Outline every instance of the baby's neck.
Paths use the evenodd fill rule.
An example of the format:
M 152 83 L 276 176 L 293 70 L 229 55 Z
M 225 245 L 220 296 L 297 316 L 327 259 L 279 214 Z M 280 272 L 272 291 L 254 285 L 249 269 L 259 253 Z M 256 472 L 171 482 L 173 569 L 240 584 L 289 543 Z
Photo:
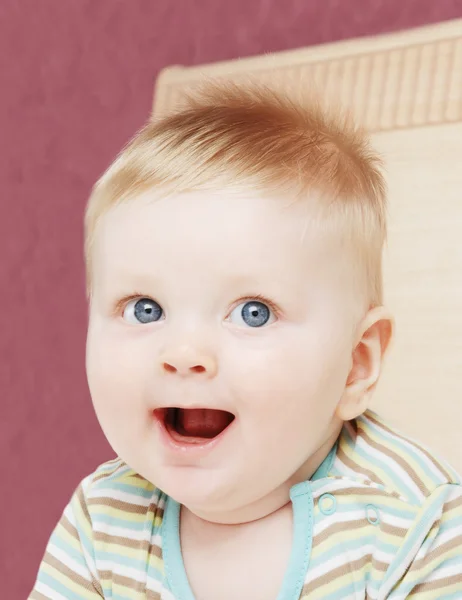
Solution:
M 199 600 L 212 600 L 216 598 L 223 600 L 232 600 L 236 598 L 258 600 L 272 600 L 276 598 L 281 587 L 290 557 L 293 540 L 293 528 L 292 507 L 290 503 L 261 519 L 234 525 L 225 525 L 204 521 L 183 509 L 180 529 L 183 560 L 188 579 L 195 597 Z

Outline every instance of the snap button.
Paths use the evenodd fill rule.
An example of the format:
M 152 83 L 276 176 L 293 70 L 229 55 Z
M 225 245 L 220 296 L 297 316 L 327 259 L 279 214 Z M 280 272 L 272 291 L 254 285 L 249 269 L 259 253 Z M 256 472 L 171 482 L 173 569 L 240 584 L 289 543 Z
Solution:
M 369 503 L 366 507 L 366 513 L 368 522 L 373 525 L 376 526 L 380 524 L 380 515 L 379 511 L 377 507 Z
M 318 503 L 320 511 L 325 515 L 330 515 L 334 513 L 336 509 L 337 504 L 337 500 L 332 494 L 326 493 L 320 497 Z

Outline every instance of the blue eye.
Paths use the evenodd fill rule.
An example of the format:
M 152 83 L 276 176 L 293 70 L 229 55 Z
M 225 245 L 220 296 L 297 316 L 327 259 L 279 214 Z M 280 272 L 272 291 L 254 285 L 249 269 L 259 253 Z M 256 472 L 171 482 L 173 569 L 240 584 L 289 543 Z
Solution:
M 163 310 L 159 304 L 153 300 L 148 298 L 133 299 L 127 304 L 123 312 L 123 319 L 132 324 L 147 324 L 158 321 L 163 318 Z
M 242 303 L 235 308 L 230 315 L 229 320 L 234 324 L 238 325 L 243 324 L 249 327 L 258 328 L 271 323 L 274 322 L 275 318 L 274 314 L 268 306 L 262 302 L 255 300 Z

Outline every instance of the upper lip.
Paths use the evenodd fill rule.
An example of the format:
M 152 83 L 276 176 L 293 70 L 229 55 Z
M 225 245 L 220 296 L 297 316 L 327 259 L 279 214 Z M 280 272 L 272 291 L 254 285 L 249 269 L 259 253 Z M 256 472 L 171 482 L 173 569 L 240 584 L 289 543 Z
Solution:
M 203 402 L 195 401 L 184 401 L 184 399 L 179 402 L 172 401 L 168 402 L 161 401 L 155 405 L 151 405 L 151 410 L 153 411 L 161 409 L 175 408 L 187 410 L 188 409 L 199 409 L 218 410 L 231 413 L 230 414 L 237 415 L 228 405 L 224 404 L 218 405 L 214 405 L 213 403 L 207 404 Z

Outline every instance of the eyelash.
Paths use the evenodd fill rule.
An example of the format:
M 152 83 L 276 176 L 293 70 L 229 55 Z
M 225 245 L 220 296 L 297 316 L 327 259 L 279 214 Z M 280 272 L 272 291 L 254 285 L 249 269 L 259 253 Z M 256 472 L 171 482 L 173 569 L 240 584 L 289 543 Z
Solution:
M 260 294 L 256 294 L 252 295 L 248 295 L 240 298 L 233 303 L 232 307 L 228 313 L 227 318 L 231 313 L 239 304 L 252 301 L 256 301 L 261 302 L 270 308 L 279 319 L 282 313 L 279 307 L 272 301 Z M 117 302 L 114 308 L 113 313 L 114 316 L 119 316 L 123 311 L 129 302 L 137 298 L 150 298 L 149 294 L 133 293 L 122 298 Z
M 256 294 L 252 295 L 249 295 L 241 298 L 234 302 L 232 308 L 229 312 L 227 316 L 229 316 L 234 309 L 242 303 L 254 301 L 260 302 L 268 306 L 277 318 L 281 318 L 282 313 L 279 307 L 273 302 L 267 298 L 260 294 Z
M 120 299 L 116 304 L 113 310 L 113 316 L 119 316 L 123 311 L 128 303 L 133 300 L 137 298 L 149 298 L 149 295 L 135 292 L 135 293 L 126 296 Z

